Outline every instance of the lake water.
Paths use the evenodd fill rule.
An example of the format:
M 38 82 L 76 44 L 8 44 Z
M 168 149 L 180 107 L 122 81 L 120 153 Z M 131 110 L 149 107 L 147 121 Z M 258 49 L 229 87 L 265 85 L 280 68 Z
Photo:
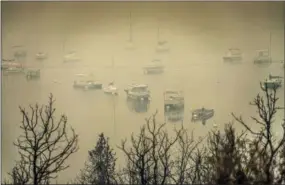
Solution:
M 2 174 L 5 176 L 8 171 L 11 170 L 17 157 L 17 149 L 12 144 L 20 133 L 19 126 L 21 121 L 21 117 L 17 106 L 27 106 L 30 104 L 47 102 L 49 93 L 53 93 L 58 114 L 63 113 L 68 116 L 69 123 L 79 135 L 79 141 L 80 150 L 69 158 L 68 162 L 72 166 L 60 174 L 58 181 L 63 183 L 77 174 L 87 157 L 87 151 L 95 146 L 98 135 L 101 131 L 111 138 L 111 143 L 115 147 L 120 144 L 120 140 L 130 136 L 131 133 L 137 133 L 144 123 L 144 119 L 154 113 L 157 109 L 159 112 L 157 120 L 163 122 L 163 93 L 166 89 L 182 90 L 185 96 L 185 114 L 183 124 L 187 129 L 195 129 L 195 136 L 204 136 L 213 128 L 213 122 L 219 125 L 219 128 L 233 119 L 229 113 L 241 114 L 247 119 L 250 115 L 257 115 L 253 107 L 249 106 L 249 102 L 260 92 L 259 82 L 268 76 L 268 74 L 284 76 L 283 63 L 277 62 L 284 59 L 284 28 L 280 17 L 280 5 L 272 4 L 270 6 L 262 4 L 256 5 L 256 12 L 251 14 L 254 5 L 235 5 L 239 7 L 248 7 L 243 9 L 235 9 L 234 6 L 216 5 L 226 11 L 218 13 L 218 10 L 214 10 L 209 7 L 211 5 L 199 5 L 205 8 L 200 12 L 197 10 L 198 4 L 188 5 L 164 5 L 159 8 L 158 5 L 144 5 L 141 10 L 137 8 L 139 5 L 122 6 L 117 3 L 112 5 L 92 5 L 75 4 L 73 3 L 63 5 L 62 3 L 31 3 L 30 4 L 18 3 L 2 5 L 4 7 L 2 42 L 3 42 L 2 56 L 8 58 L 13 55 L 12 45 L 23 44 L 28 54 L 24 62 L 28 66 L 41 68 L 41 78 L 37 81 L 26 81 L 25 77 L 20 75 L 2 76 Z M 126 103 L 126 96 L 123 90 L 129 83 L 148 83 L 152 99 L 148 111 L 144 113 L 136 113 L 130 110 Z M 76 73 L 93 73 L 97 80 L 107 85 L 113 79 L 120 90 L 119 95 L 113 101 L 113 98 L 104 94 L 102 91 L 83 91 L 74 90 L 72 86 Z M 253 58 L 255 56 L 255 50 L 269 48 L 269 36 L 271 31 L 271 51 L 272 51 L 272 57 L 275 62 L 268 66 L 257 66 L 253 64 Z M 203 107 L 215 109 L 215 116 L 204 125 L 198 123 L 191 123 L 191 110 Z M 229 47 L 239 47 L 244 52 L 243 64 L 229 65 L 223 63 L 222 58 Z M 144 75 L 141 67 L 148 64 L 152 59 L 161 59 L 165 65 L 165 72 L 160 75 Z M 158 24 L 156 20 L 157 16 L 161 16 L 160 37 L 169 42 L 170 51 L 166 53 L 155 53 Z M 127 50 L 129 12 L 132 7 L 132 16 L 133 16 L 133 41 L 134 41 L 135 50 Z M 65 64 L 62 62 L 64 53 L 71 50 L 76 50 L 81 62 L 75 64 Z M 49 56 L 48 59 L 40 63 L 35 60 L 35 55 L 39 51 L 47 52 Z M 279 90 L 280 106 L 284 106 L 284 87 Z M 284 116 L 282 112 L 276 116 L 276 121 L 281 121 Z M 182 123 L 168 123 L 167 126 L 170 129 L 176 125 L 181 125 Z M 265 16 L 263 12 L 271 7 L 272 14 Z M 33 16 L 28 10 L 34 8 Z M 114 58 L 114 68 L 112 68 L 112 56 Z M 158 6 L 158 14 L 153 7 Z M 109 10 L 105 12 L 102 11 L 103 7 Z M 78 11 L 84 7 L 86 8 L 85 11 Z M 209 10 L 205 16 L 202 12 Z M 116 10 L 115 7 L 120 7 L 122 10 Z M 118 151 L 118 157 L 123 155 Z M 124 162 L 120 158 L 119 163 Z

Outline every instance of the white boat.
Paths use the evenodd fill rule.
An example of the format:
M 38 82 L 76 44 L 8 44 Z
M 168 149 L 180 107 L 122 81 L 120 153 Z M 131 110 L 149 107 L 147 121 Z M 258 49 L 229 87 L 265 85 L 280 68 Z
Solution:
M 102 89 L 102 83 L 99 82 L 95 80 L 94 79 L 92 75 L 81 74 L 77 74 L 76 76 L 77 78 L 78 79 L 74 80 L 73 87 L 76 89 L 93 90 Z
M 143 68 L 145 74 L 156 74 L 163 73 L 164 71 L 164 66 L 160 60 L 153 60 L 152 63 L 151 63 Z
M 39 52 L 36 54 L 36 59 L 42 60 L 47 58 L 47 53 Z
M 235 48 L 231 48 L 227 51 L 226 55 L 223 58 L 224 62 L 241 62 L 243 57 L 242 58 L 242 53 L 240 49 Z
M 76 52 L 74 51 L 70 52 L 68 54 L 64 56 L 63 62 L 65 63 L 74 62 L 79 62 L 80 60 L 81 59 L 76 56 Z
M 109 86 L 104 87 L 103 90 L 105 94 L 118 95 L 118 89 L 114 84 L 113 82 L 112 82 L 107 85 Z
M 272 61 L 269 50 L 268 49 L 264 49 L 262 50 L 257 50 L 256 53 L 256 57 L 254 59 L 254 64 L 262 64 L 271 63 Z
M 169 50 L 168 42 L 165 40 L 161 40 L 160 37 L 160 28 L 158 28 L 157 33 L 157 43 L 158 41 L 156 51 L 159 52 L 168 52 Z

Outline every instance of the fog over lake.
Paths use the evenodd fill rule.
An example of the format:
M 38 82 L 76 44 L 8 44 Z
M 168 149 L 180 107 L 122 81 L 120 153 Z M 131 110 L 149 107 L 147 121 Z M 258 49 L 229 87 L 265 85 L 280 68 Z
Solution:
M 224 124 L 233 121 L 231 112 L 241 115 L 247 120 L 257 114 L 254 108 L 248 104 L 260 91 L 260 82 L 270 74 L 284 77 L 284 70 L 283 65 L 280 61 L 284 60 L 284 2 L 2 2 L 2 58 L 12 58 L 15 51 L 11 46 L 22 45 L 27 52 L 26 58 L 20 61 L 25 65 L 42 69 L 40 80 L 28 81 L 22 75 L 13 75 L 1 76 L 2 84 L 2 176 L 6 177 L 14 165 L 14 161 L 18 158 L 17 149 L 12 144 L 20 134 L 21 116 L 18 105 L 26 107 L 30 104 L 41 103 L 47 103 L 49 93 L 53 93 L 56 100 L 57 115 L 63 113 L 67 115 L 69 124 L 74 128 L 79 137 L 79 151 L 71 156 L 67 162 L 71 167 L 63 171 L 57 179 L 59 183 L 65 183 L 77 174 L 87 158 L 87 151 L 95 146 L 99 133 L 103 132 L 108 136 L 119 157 L 123 155 L 116 147 L 125 137 L 129 138 L 132 132 L 137 133 L 147 117 L 158 110 L 158 122 L 164 122 L 164 101 L 163 92 L 167 89 L 183 90 L 185 100 L 184 122 L 166 123 L 169 129 L 182 124 L 189 129 L 195 129 L 195 137 L 204 136 L 212 129 L 215 122 L 222 130 Z M 114 81 L 119 89 L 119 95 L 115 97 L 108 96 L 101 91 L 79 91 L 72 88 L 76 73 L 93 73 L 97 80 L 105 84 Z M 147 112 L 137 113 L 127 105 L 124 88 L 131 83 L 137 83 L 148 84 L 151 95 L 151 101 Z M 191 122 L 191 110 L 203 107 L 216 110 L 213 118 L 207 121 L 206 125 Z M 254 65 L 253 61 L 257 50 L 270 48 L 273 61 L 271 65 L 265 66 Z M 223 62 L 223 58 L 228 48 L 240 48 L 243 53 L 243 59 L 241 64 L 227 64 Z M 155 59 L 160 59 L 165 65 L 164 73 L 157 75 L 144 75 L 142 68 Z M 63 63 L 63 56 L 73 50 L 81 60 L 76 63 Z M 159 29 L 159 38 L 168 42 L 169 52 L 156 52 Z M 130 36 L 130 13 L 132 25 L 132 38 L 135 49 L 131 50 L 126 49 L 127 43 Z M 39 51 L 48 53 L 47 59 L 41 62 L 37 61 L 35 57 Z M 284 86 L 277 91 L 280 98 L 280 106 L 284 106 Z M 280 113 L 276 118 L 276 122 L 281 121 L 284 115 Z M 122 156 L 118 164 L 124 162 Z

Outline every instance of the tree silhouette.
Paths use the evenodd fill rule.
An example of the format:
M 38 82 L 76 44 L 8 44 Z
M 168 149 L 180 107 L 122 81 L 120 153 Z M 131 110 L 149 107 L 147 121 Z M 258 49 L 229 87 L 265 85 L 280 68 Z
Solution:
M 284 122 L 281 124 L 283 131 L 281 138 L 277 141 L 272 129 L 276 125 L 275 120 L 275 116 L 278 110 L 281 109 L 277 104 L 279 99 L 277 96 L 277 86 L 272 88 L 264 87 L 261 84 L 261 88 L 263 95 L 258 94 L 250 104 L 256 107 L 258 115 L 258 117 L 250 117 L 261 127 L 260 131 L 255 131 L 243 120 L 241 116 L 239 117 L 232 113 L 232 114 L 236 121 L 243 125 L 250 133 L 254 138 L 252 145 L 252 150 L 256 152 L 251 151 L 251 156 L 252 160 L 251 165 L 248 166 L 248 170 L 253 172 L 252 173 L 250 178 L 259 183 L 272 184 L 276 179 L 274 173 L 276 167 L 277 159 L 278 154 L 284 146 L 285 141 Z
M 116 182 L 115 166 L 116 162 L 115 154 L 109 145 L 109 139 L 105 137 L 103 133 L 101 133 L 94 149 L 88 152 L 89 156 L 89 159 L 85 166 L 83 170 L 81 170 L 81 174 L 77 177 L 76 181 L 79 183 L 84 184 L 98 184 L 102 185 L 107 184 L 115 184 Z
M 11 175 L 12 175 L 14 183 L 26 184 L 30 183 L 35 185 L 42 184 L 48 184 L 51 179 L 56 178 L 59 172 L 69 167 L 69 165 L 64 165 L 67 158 L 78 150 L 77 141 L 78 143 L 78 137 L 71 127 L 71 137 L 68 137 L 67 128 L 67 118 L 65 115 L 61 115 L 60 119 L 56 122 L 54 114 L 56 109 L 53 106 L 55 99 L 50 94 L 48 105 L 40 107 L 37 103 L 35 106 L 30 106 L 30 115 L 25 109 L 20 106 L 20 111 L 22 115 L 22 124 L 20 127 L 23 132 L 14 144 L 18 149 L 21 159 L 13 169 Z

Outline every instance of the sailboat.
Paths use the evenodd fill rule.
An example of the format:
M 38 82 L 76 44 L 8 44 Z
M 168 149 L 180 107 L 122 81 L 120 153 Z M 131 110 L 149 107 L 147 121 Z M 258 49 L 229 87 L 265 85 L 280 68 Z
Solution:
M 35 56 L 36 60 L 41 61 L 45 60 L 46 58 L 47 60 L 48 54 L 42 51 L 38 50 L 38 51 Z M 40 48 L 40 42 L 42 41 L 38 40 L 37 44 L 37 48 Z
M 109 83 L 106 87 L 103 88 L 104 93 L 107 94 L 114 95 L 118 95 L 118 88 L 115 86 L 114 81 L 113 79 L 113 81 Z M 114 71 L 114 60 L 112 57 L 112 67 Z
M 271 52 L 271 33 L 270 31 L 269 45 L 269 49 L 267 49 L 257 50 L 256 53 L 257 53 L 255 58 L 254 59 L 254 64 L 268 64 L 272 63 Z
M 79 62 L 80 60 L 81 59 L 77 57 L 76 51 L 69 51 L 68 53 L 64 55 L 63 60 L 64 63 L 68 63 Z M 65 54 L 66 44 L 66 38 L 63 43 L 63 51 Z
M 135 49 L 133 41 L 133 34 L 132 30 L 133 32 L 132 17 L 132 12 L 130 12 L 129 19 L 129 40 L 128 38 L 126 49 L 132 50 Z
M 157 43 L 158 41 L 157 45 L 158 43 L 156 50 L 158 52 L 165 52 L 169 51 L 168 42 L 165 40 L 161 40 L 160 36 L 161 32 L 160 34 L 160 29 L 158 26 L 157 33 Z

